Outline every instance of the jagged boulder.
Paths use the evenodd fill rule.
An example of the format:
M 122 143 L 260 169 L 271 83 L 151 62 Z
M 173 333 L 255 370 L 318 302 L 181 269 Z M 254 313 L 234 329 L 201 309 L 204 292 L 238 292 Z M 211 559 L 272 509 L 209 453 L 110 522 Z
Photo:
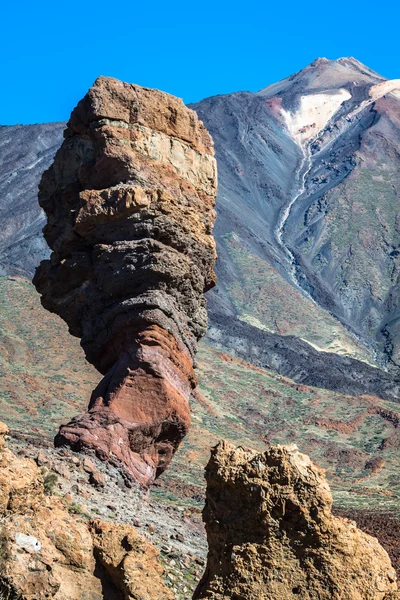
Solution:
M 196 384 L 193 363 L 197 340 L 205 333 L 208 321 L 203 293 L 215 285 L 214 268 L 216 253 L 212 230 L 215 218 L 216 166 L 212 140 L 196 114 L 174 96 L 101 76 L 72 113 L 62 144 L 50 169 L 44 173 L 39 190 L 39 201 L 48 216 L 44 235 L 53 252 L 49 261 L 43 261 L 37 271 L 34 280 L 45 308 L 60 315 L 67 323 L 72 334 L 79 337 L 87 358 L 105 377 L 93 392 L 88 411 L 60 429 L 56 444 L 69 444 L 73 449 L 92 451 L 100 458 L 121 466 L 128 476 L 146 486 L 166 468 L 190 424 L 189 395 Z
M 396 575 L 386 552 L 374 538 L 357 529 L 355 523 L 346 519 L 334 517 L 331 512 L 332 496 L 323 472 L 294 447 L 271 446 L 263 453 L 236 447 L 221 441 L 213 450 L 206 472 L 207 486 L 207 500 L 203 515 L 206 525 L 209 547 L 208 561 L 205 573 L 194 595 L 194 599 L 225 600 L 386 600 L 398 598 Z
M 59 600 L 142 600 L 173 600 L 174 596 L 164 583 L 163 577 L 164 573 L 156 549 L 139 535 L 132 526 L 98 521 L 89 522 L 84 518 L 70 514 L 59 497 L 45 495 L 41 471 L 34 461 L 18 457 L 2 447 L 5 428 L 0 422 L 0 597 L 23 600 L 44 600 L 48 598 Z

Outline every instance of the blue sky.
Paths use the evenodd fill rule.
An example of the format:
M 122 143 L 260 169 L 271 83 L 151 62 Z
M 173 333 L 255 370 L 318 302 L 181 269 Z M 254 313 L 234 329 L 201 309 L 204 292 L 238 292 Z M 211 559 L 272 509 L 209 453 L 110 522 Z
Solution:
M 256 91 L 299 70 L 318 57 L 337 58 L 344 56 L 353 56 L 388 78 L 400 78 L 399 9 L 398 0 L 387 0 L 383 2 L 352 0 L 267 2 L 247 0 L 241 2 L 210 0 L 195 3 L 153 0 L 133 1 L 95 2 L 82 0 L 22 2 L 10 1 L 0 10 L 1 28 L 0 50 L 1 60 L 0 124 L 30 123 L 66 120 L 74 106 L 99 75 L 113 76 L 129 82 L 164 90 L 183 98 L 186 103 L 194 102 L 208 96 L 242 90 Z

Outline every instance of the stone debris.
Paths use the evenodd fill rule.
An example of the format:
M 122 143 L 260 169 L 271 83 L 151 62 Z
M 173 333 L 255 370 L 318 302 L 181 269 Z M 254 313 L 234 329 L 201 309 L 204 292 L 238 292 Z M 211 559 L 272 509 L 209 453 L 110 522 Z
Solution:
M 57 600 L 158 600 L 174 600 L 174 595 L 165 583 L 165 574 L 160 562 L 158 552 L 151 543 L 140 536 L 131 525 L 105 523 L 97 519 L 90 521 L 78 513 L 74 505 L 68 506 L 59 497 L 45 494 L 41 470 L 33 460 L 17 457 L 4 446 L 5 426 L 0 424 L 0 597 L 24 600 L 44 600 L 51 597 Z

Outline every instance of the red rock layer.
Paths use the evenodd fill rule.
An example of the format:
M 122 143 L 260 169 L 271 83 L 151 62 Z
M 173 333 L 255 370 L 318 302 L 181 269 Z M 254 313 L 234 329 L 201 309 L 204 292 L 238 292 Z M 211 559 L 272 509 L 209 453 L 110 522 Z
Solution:
M 216 253 L 212 230 L 215 218 L 216 170 L 212 140 L 194 112 L 185 107 L 181 101 L 167 94 L 100 77 L 71 115 L 63 144 L 40 184 L 39 200 L 47 215 L 45 237 L 53 252 L 50 260 L 41 262 L 34 279 L 45 308 L 58 314 L 68 323 L 71 333 L 79 337 L 87 358 L 105 376 L 92 395 L 88 411 L 60 429 L 55 444 L 70 444 L 74 449 L 94 452 L 101 458 L 123 467 L 127 475 L 144 485 L 149 485 L 167 466 L 190 424 L 189 396 L 196 383 L 193 364 L 197 341 L 204 333 L 208 322 L 203 293 L 215 284 L 214 268 Z

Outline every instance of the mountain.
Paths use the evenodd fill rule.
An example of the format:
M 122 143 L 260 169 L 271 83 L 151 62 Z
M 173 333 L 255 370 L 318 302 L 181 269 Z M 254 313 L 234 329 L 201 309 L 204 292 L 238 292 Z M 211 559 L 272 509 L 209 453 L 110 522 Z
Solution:
M 277 333 L 293 333 L 320 348 L 348 354 L 381 365 L 397 367 L 399 348 L 398 296 L 399 252 L 400 80 L 388 81 L 351 57 L 334 61 L 319 59 L 298 73 L 257 93 L 237 93 L 206 99 L 193 106 L 214 138 L 219 169 L 218 217 L 216 231 L 221 259 L 219 263 L 220 285 L 212 300 L 212 310 L 232 315 Z
M 294 75 L 257 93 L 241 92 L 209 98 L 192 105 L 214 138 L 219 175 L 215 234 L 219 256 L 217 288 L 209 293 L 210 341 L 243 358 L 245 352 L 253 363 L 274 368 L 300 382 L 348 393 L 362 393 L 382 394 L 383 389 L 398 390 L 397 357 L 400 335 L 398 320 L 398 289 L 400 113 L 398 82 L 384 79 L 351 57 L 333 61 L 321 58 Z M 34 191 L 42 170 L 49 164 L 57 146 L 61 143 L 63 124 L 1 127 L 0 134 L 5 151 L 1 152 L 0 223 L 8 233 L 0 257 L 3 273 L 31 276 L 35 265 L 49 253 L 40 232 L 44 222 Z M 345 358 L 344 363 L 331 358 L 334 354 Z M 391 375 L 382 372 L 382 368 L 392 370 Z M 18 212 L 18 220 L 9 216 Z

